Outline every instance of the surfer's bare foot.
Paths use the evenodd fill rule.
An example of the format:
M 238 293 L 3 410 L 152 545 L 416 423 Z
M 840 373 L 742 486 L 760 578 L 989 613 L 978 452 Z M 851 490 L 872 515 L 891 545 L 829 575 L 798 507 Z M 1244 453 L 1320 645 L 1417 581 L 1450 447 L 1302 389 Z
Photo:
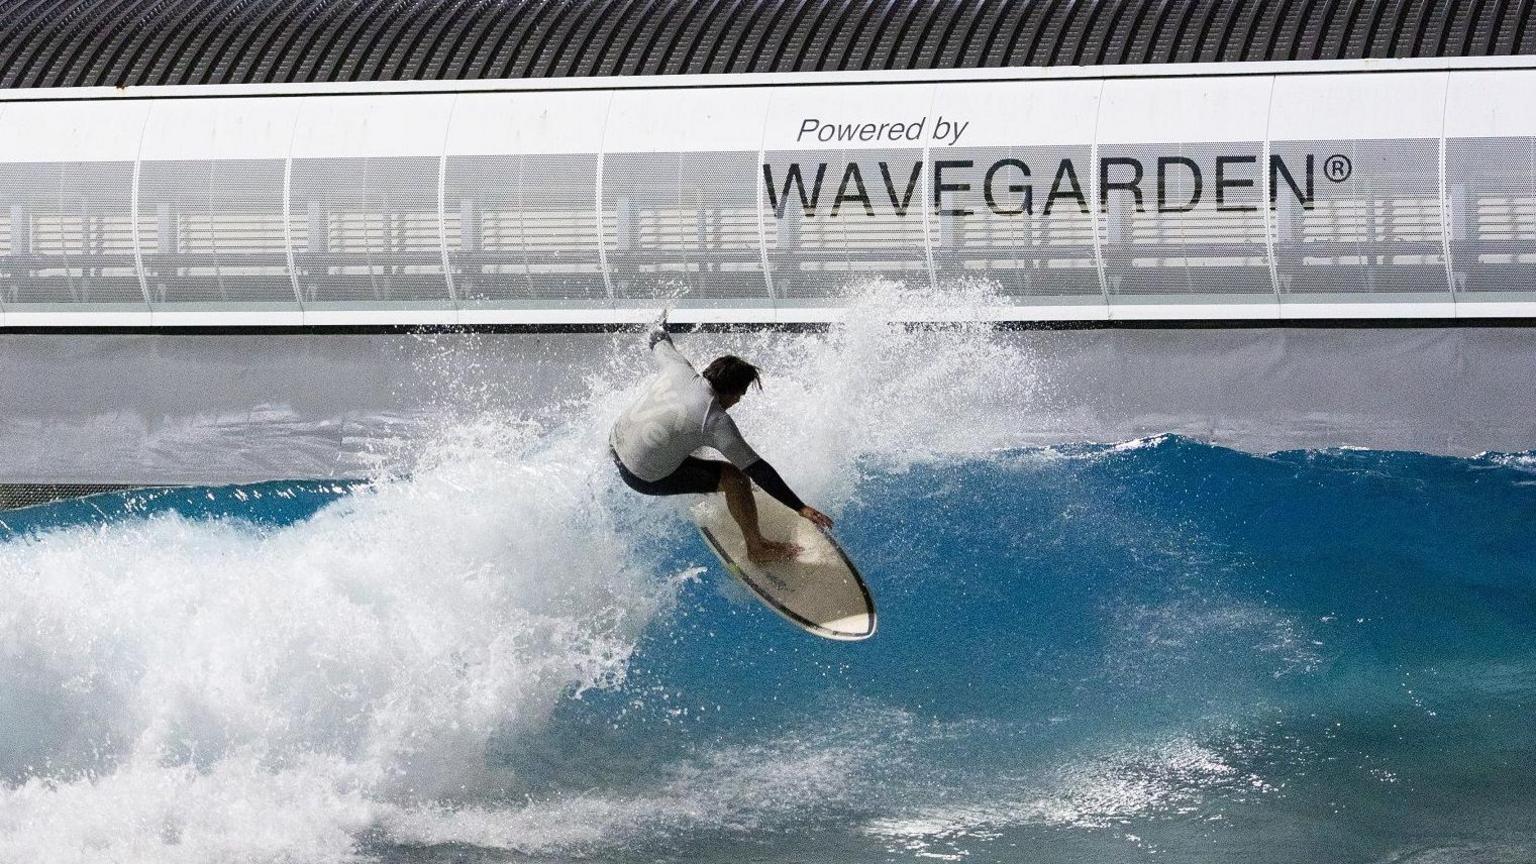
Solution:
M 798 555 L 801 550 L 794 544 L 770 541 L 765 540 L 755 544 L 749 544 L 747 552 L 749 559 L 755 563 L 766 563 L 791 559 Z

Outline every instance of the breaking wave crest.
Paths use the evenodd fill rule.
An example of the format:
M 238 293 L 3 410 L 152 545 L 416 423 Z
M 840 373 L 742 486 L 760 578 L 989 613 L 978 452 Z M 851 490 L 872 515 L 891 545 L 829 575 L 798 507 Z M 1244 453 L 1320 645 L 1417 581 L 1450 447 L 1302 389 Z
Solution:
M 308 481 L 122 493 L 4 515 L 0 538 L 0 860 L 124 862 L 502 860 L 885 861 L 893 858 L 1099 860 L 1152 851 L 1198 860 L 1434 861 L 1466 848 L 1508 861 L 1536 832 L 1516 783 L 1485 782 L 1533 755 L 1527 720 L 1536 699 L 1536 581 L 1527 533 L 1536 507 L 1527 454 L 1461 459 L 1349 450 L 1249 455 L 1169 435 L 1116 444 L 1026 445 L 1050 389 L 1050 362 L 978 325 L 916 330 L 895 322 L 914 296 L 875 284 L 843 324 L 817 334 L 678 334 L 679 347 L 697 359 L 728 349 L 763 365 L 767 384 L 735 412 L 744 431 L 802 495 L 840 519 L 839 535 L 867 573 L 883 613 L 880 636 L 860 645 L 827 644 L 792 631 L 724 579 L 673 503 L 637 498 L 615 484 L 604 451 L 607 425 L 648 371 L 631 335 L 615 337 L 612 355 L 589 369 L 585 396 L 507 409 L 455 376 L 476 357 L 474 337 L 438 337 L 442 405 L 430 443 L 410 452 L 410 469 L 355 485 Z M 952 305 L 986 303 L 979 288 L 947 298 Z

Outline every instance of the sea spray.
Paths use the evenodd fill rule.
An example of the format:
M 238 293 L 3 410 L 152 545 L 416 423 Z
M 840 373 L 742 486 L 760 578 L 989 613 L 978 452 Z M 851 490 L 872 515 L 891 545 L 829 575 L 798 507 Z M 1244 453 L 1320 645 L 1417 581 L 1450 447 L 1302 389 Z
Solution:
M 593 359 L 583 396 L 519 402 L 538 382 L 497 382 L 477 363 L 476 336 L 438 336 L 427 377 L 439 384 L 439 408 L 404 437 L 370 441 L 386 471 L 304 522 L 266 525 L 261 499 L 239 495 L 252 517 L 194 519 L 162 510 L 14 537 L 0 548 L 0 860 L 73 861 L 343 860 L 356 851 L 347 840 L 419 808 L 454 807 L 521 788 L 515 771 L 487 764 L 489 741 L 536 734 L 563 700 L 622 684 L 632 651 L 699 568 L 666 564 L 681 527 L 675 502 L 642 501 L 616 489 L 604 451 L 607 426 L 650 370 L 640 337 L 616 333 L 607 356 Z M 996 408 L 1031 391 L 1034 368 L 1016 351 L 995 346 L 985 325 L 928 333 L 900 323 L 916 294 L 876 281 L 853 293 L 847 322 L 817 335 L 677 335 L 683 350 L 702 364 L 713 350 L 736 350 L 764 364 L 771 383 L 740 412 L 746 433 L 805 491 L 834 509 L 856 490 L 861 460 L 994 446 L 1008 425 Z M 970 288 L 953 302 L 987 302 Z
M 1196 862 L 1530 860 L 1536 829 L 1522 766 L 1536 764 L 1528 722 L 1536 703 L 1536 581 L 1529 529 L 1536 507 L 1528 454 L 1460 459 L 1354 449 L 1251 455 L 1175 436 L 1018 449 L 1055 411 L 1050 361 L 1030 355 L 1030 333 L 1002 340 L 986 326 L 907 327 L 913 309 L 899 288 L 873 283 L 836 327 L 813 333 L 677 333 L 679 347 L 697 362 L 730 350 L 765 366 L 766 386 L 736 409 L 743 430 L 805 495 L 839 515 L 838 534 L 868 576 L 883 613 L 880 636 L 852 647 L 799 635 L 757 604 L 738 602 L 674 502 L 637 497 L 614 481 L 604 455 L 607 425 L 650 370 L 638 333 L 591 336 L 579 351 L 548 335 L 436 335 L 440 409 L 395 443 L 399 465 L 349 493 L 327 481 L 121 494 L 24 513 L 0 551 L 0 862 L 538 861 L 837 862 L 1175 859 Z M 496 376 L 485 339 L 550 339 L 549 372 L 578 355 L 577 388 Z
M 620 681 L 637 635 L 666 607 L 676 584 L 657 575 L 654 557 L 615 529 L 582 461 L 534 454 L 542 445 L 516 425 L 442 445 L 457 455 L 424 461 L 409 479 L 384 481 L 356 492 L 308 521 L 272 531 L 229 521 L 193 522 L 171 513 L 97 527 L 51 531 L 0 545 L 0 625 L 4 688 L 0 690 L 0 763 L 8 788 L 0 796 L 0 860 L 71 860 L 81 842 L 119 860 L 216 860 L 221 852 L 243 849 L 240 857 L 324 859 L 342 834 L 362 828 L 379 801 L 443 800 L 492 792 L 501 782 L 485 765 L 485 742 L 498 732 L 538 729 L 560 698 Z M 237 838 L 249 832 L 264 837 L 247 850 Z M 297 806 L 304 818 L 277 818 Z
M 0 861 L 251 861 L 684 861 L 717 864 L 761 857 L 825 864 L 913 858 L 1011 863 L 1026 849 L 1048 860 L 1125 860 L 1151 854 L 1198 862 L 1527 860 L 1536 831 L 1520 766 L 1530 763 L 1536 663 L 1530 645 L 1536 587 L 1527 527 L 1536 492 L 1518 458 L 1455 459 L 1369 451 L 1326 451 L 1257 457 L 1167 435 L 1132 445 L 1078 445 L 926 460 L 897 471 L 867 466 L 839 530 L 880 596 L 887 626 L 857 647 L 805 638 L 756 605 L 737 606 L 693 573 L 708 555 L 678 523 L 670 537 L 612 528 L 627 518 L 658 532 L 671 515 L 612 487 L 585 488 L 518 446 L 561 450 L 552 437 L 492 422 L 463 432 L 461 456 L 354 495 L 289 528 L 265 519 L 282 509 L 271 489 L 187 490 L 154 498 L 145 513 L 1 543 L 5 572 L 46 571 L 51 590 L 32 577 L 5 583 L 5 601 L 47 598 L 6 621 L 3 736 L 12 772 L 0 797 Z M 481 591 L 467 603 L 421 563 L 431 556 L 458 573 L 468 559 L 388 515 L 394 505 L 444 531 L 438 508 L 460 507 L 457 489 L 541 495 L 643 574 L 633 595 L 579 584 L 563 593 L 525 593 L 531 569 L 506 574 L 525 594 L 515 599 Z M 261 554 L 335 581 L 289 579 L 303 599 L 257 593 L 223 606 L 218 594 L 257 590 L 231 577 Z M 279 551 L 315 524 L 364 560 L 319 566 Z M 180 554 L 134 563 L 165 545 L 196 549 L 216 592 L 199 592 Z M 187 520 L 175 503 L 212 495 L 237 521 Z M 374 544 L 424 583 L 421 591 L 365 575 L 386 566 Z M 77 577 L 107 551 L 129 565 L 81 590 Z M 113 611 L 137 602 L 174 626 L 152 630 Z M 488 657 L 504 620 L 529 636 Z M 493 693 L 483 704 L 457 689 L 461 674 Z M 324 602 L 354 609 L 315 631 Z M 498 664 L 528 673 L 497 693 Z M 170 599 L 140 600 L 133 589 L 153 588 Z M 156 583 L 150 563 L 182 577 Z M 581 521 L 588 507 L 612 521 Z M 516 508 L 494 527 L 520 524 Z

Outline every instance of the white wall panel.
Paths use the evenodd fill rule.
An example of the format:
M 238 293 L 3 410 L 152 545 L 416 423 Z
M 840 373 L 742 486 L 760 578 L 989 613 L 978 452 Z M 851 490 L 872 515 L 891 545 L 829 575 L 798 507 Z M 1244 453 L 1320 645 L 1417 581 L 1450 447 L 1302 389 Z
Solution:
M 1482 71 L 1458 72 L 1448 76 L 1444 131 L 1446 137 L 1496 137 L 1536 135 L 1536 101 L 1531 98 L 1536 91 L 1536 70 L 1506 70 L 1498 72 Z
M 1407 72 L 1369 75 L 1284 75 L 1275 77 L 1269 127 L 1272 140 L 1299 140 L 1344 138 L 1376 139 L 1440 137 L 1445 111 L 1448 72 Z
M 11 247 L 3 293 L 12 324 L 21 321 L 15 314 L 102 306 L 114 313 L 147 312 L 137 264 L 133 194 L 136 183 L 136 159 L 150 104 L 145 102 L 78 103 L 74 102 L 10 103 L 0 130 L 0 208 L 9 211 Z
M 596 189 L 603 134 L 613 94 L 609 92 L 463 94 L 456 100 L 448 128 L 443 167 L 443 234 L 459 308 L 477 310 L 546 308 L 558 304 L 583 309 L 608 305 L 596 203 Z
M 162 321 L 192 322 L 234 307 L 252 315 L 259 309 L 281 321 L 299 310 L 289 266 L 284 199 L 286 164 L 303 104 L 297 101 L 266 98 L 223 100 L 207 98 L 153 102 L 141 143 L 137 205 L 138 255 L 149 300 Z
M 1536 288 L 1536 103 L 1530 96 L 1536 89 L 1536 73 L 1529 71 L 1492 72 L 1480 71 L 1454 74 L 1449 82 L 1445 123 L 1447 229 L 1459 315 L 1487 314 L 1494 309 L 1520 308 L 1509 304 L 1529 301 Z
M 1311 197 L 1303 203 L 1282 195 L 1274 213 L 1274 245 L 1283 316 L 1289 303 L 1307 307 L 1329 303 L 1411 302 L 1445 317 L 1455 316 L 1444 232 L 1447 223 L 1441 178 L 1441 136 L 1444 124 L 1448 72 L 1415 72 L 1398 74 L 1277 76 L 1273 95 L 1270 123 L 1271 152 L 1291 166 L 1297 183 L 1304 186 L 1307 158 L 1312 158 Z
M 142 134 L 152 103 L 138 100 L 102 102 L 39 102 L 11 103 L 6 106 L 6 122 L 0 126 L 0 163 L 31 162 L 132 161 L 136 158 Z
M 933 103 L 936 115 L 967 123 L 968 127 L 957 146 L 1019 146 L 1083 145 L 1093 140 L 1100 95 L 1105 83 L 1095 80 L 1080 81 L 948 83 L 937 85 Z
M 1162 72 L 1144 77 L 1047 74 L 1028 80 L 947 80 L 747 87 L 564 88 L 346 95 L 320 91 L 223 99 L 212 91 L 181 99 L 0 100 L 0 309 L 5 322 L 90 311 L 113 317 L 153 308 L 162 323 L 205 322 L 222 310 L 244 309 L 242 321 L 343 320 L 351 310 L 372 310 L 390 320 L 515 320 L 536 313 L 627 319 L 667 302 L 702 320 L 815 319 L 867 279 L 895 281 L 921 291 L 986 282 L 1019 318 L 1516 315 L 1536 290 L 1536 69 L 1449 69 L 1389 61 L 1348 68 L 1282 67 L 1244 76 Z
M 1218 143 L 1263 141 L 1269 119 L 1269 101 L 1275 79 L 1266 77 L 1197 78 L 1168 80 L 1142 79 L 1114 80 L 1105 82 L 1097 120 L 1097 139 L 1100 145 L 1193 141 Z
M 770 105 L 763 137 L 765 198 L 763 202 L 764 250 L 775 297 L 789 305 L 838 305 L 840 296 L 875 278 L 915 288 L 934 286 L 934 269 L 928 152 L 935 129 L 933 85 L 862 86 L 805 88 L 776 93 Z
M 14 266 L 5 266 L 16 260 L 16 246 L 27 244 L 30 227 L 24 214 L 16 207 L 0 207 L 0 328 L 7 327 L 6 310 L 6 299 L 15 283 L 16 275 Z M 4 125 L 7 106 L 0 103 L 0 129 L 4 129 Z
M 763 124 L 771 93 L 763 88 L 693 92 L 623 92 L 615 94 L 605 124 L 600 212 L 608 288 L 619 304 L 695 306 L 724 303 L 767 305 L 769 298 L 762 262 L 757 209 Z
M 139 152 L 141 158 L 148 160 L 286 159 L 295 140 L 296 125 L 305 104 L 302 100 L 267 98 L 231 99 L 203 99 L 152 101 Z
M 292 156 L 297 158 L 410 157 L 438 157 L 443 151 L 449 114 L 453 107 L 453 96 L 434 94 L 390 97 L 368 96 L 333 96 L 313 97 L 304 100 L 293 137 Z
M 1100 162 L 1099 232 L 1106 290 L 1116 316 L 1168 317 L 1158 306 L 1208 303 L 1214 298 L 1242 307 L 1232 317 L 1276 317 L 1279 313 L 1271 272 L 1267 237 L 1268 179 L 1265 138 L 1273 79 L 1267 76 L 1170 80 L 1117 80 L 1105 82 L 1097 123 L 1097 151 Z
M 624 91 L 613 94 L 602 138 L 604 152 L 683 152 L 758 151 L 763 143 L 765 117 L 773 91 L 761 88 L 733 88 L 717 90 L 685 91 Z
M 319 97 L 304 103 L 294 134 L 289 186 L 289 233 L 300 300 L 307 309 L 333 309 L 351 305 L 433 309 L 451 304 L 445 271 L 439 203 L 439 170 L 453 98 L 444 94 L 399 97 Z
M 489 155 L 539 153 L 595 153 L 599 151 L 609 106 L 615 94 L 605 91 L 573 92 L 467 93 L 455 96 L 446 142 L 447 155 Z
M 948 170 L 932 180 L 964 187 L 939 194 L 930 217 L 930 232 L 937 283 L 941 288 L 978 281 L 994 287 L 1003 303 L 1029 303 L 1049 319 L 1070 308 L 1077 317 L 1102 318 L 1109 316 L 1100 283 L 1091 208 L 1092 145 L 1102 81 L 1063 81 L 1059 82 L 992 82 L 976 86 L 940 84 L 934 97 L 933 123 L 946 122 L 951 133 L 930 142 L 929 162 L 950 162 Z M 1052 193 L 1072 189 L 1074 177 L 1082 198 L 1053 197 Z M 1074 166 L 1071 176 L 1061 174 L 1063 164 Z

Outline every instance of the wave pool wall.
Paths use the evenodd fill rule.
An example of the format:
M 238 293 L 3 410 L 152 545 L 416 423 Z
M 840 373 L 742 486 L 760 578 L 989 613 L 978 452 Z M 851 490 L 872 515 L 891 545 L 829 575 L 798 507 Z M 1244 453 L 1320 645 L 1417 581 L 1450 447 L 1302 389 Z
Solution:
M 641 337 L 634 333 L 482 334 L 462 335 L 205 335 L 9 334 L 0 343 L 0 477 L 11 483 L 211 484 L 283 478 L 353 477 L 410 467 L 413 456 L 447 417 L 489 411 L 536 419 L 574 401 L 590 401 L 634 384 L 646 370 Z M 1170 431 L 1254 451 L 1350 445 L 1454 454 L 1536 449 L 1536 348 L 1527 329 L 1509 327 L 1395 328 L 1253 328 L 1000 331 L 982 336 L 1018 364 L 1001 375 L 989 371 L 989 431 L 975 436 L 976 447 L 1123 440 Z M 901 381 L 867 381 L 856 368 L 842 371 L 843 382 L 819 380 L 820 373 L 791 365 L 807 346 L 826 345 L 827 333 L 680 334 L 676 341 L 692 357 L 732 349 L 765 363 L 769 390 L 743 408 L 748 429 L 763 422 L 750 415 L 803 388 L 902 386 Z M 921 375 L 924 355 L 974 346 L 976 337 L 936 331 L 918 343 L 905 336 L 906 374 Z M 946 450 L 966 446 L 966 431 L 953 429 Z M 764 452 L 773 455 L 772 435 L 764 432 Z
M 876 278 L 932 287 L 974 280 L 996 290 L 994 318 L 1017 321 L 1532 317 L 1536 266 L 1536 60 L 1512 57 L 499 81 L 11 90 L 0 93 L 0 328 L 638 322 L 664 301 L 680 307 L 684 320 L 787 322 L 824 320 L 849 281 Z

